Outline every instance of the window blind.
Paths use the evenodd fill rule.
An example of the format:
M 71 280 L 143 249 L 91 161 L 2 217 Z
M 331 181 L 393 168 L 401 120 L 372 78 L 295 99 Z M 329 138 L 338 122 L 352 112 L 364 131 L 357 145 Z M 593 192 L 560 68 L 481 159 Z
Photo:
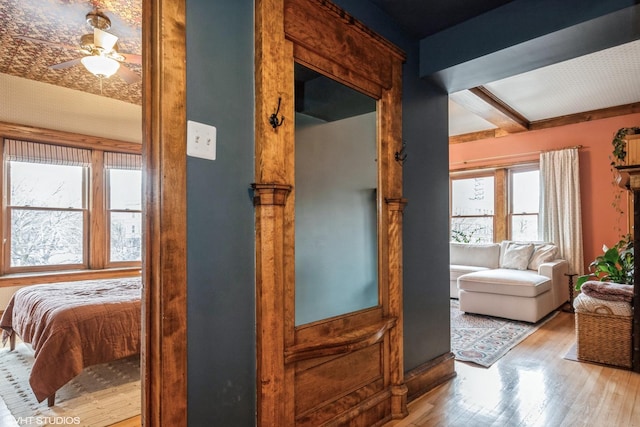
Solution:
M 115 169 L 138 170 L 142 170 L 142 156 L 137 154 L 122 153 L 112 152 L 104 152 L 104 164 L 106 169 Z
M 71 147 L 9 139 L 5 139 L 4 148 L 4 155 L 6 160 L 24 162 L 54 164 L 59 165 L 88 167 L 91 163 L 91 155 L 90 150 Z

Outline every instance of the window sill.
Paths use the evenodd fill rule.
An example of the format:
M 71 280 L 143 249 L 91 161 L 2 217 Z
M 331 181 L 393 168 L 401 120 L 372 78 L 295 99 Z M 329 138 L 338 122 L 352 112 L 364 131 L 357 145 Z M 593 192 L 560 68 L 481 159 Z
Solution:
M 84 270 L 45 272 L 36 272 L 13 274 L 9 274 L 0 276 L 0 287 L 22 286 L 38 284 L 95 279 L 103 279 L 121 277 L 132 277 L 141 275 L 141 267 L 127 267 L 125 268 L 117 268 L 97 270 Z

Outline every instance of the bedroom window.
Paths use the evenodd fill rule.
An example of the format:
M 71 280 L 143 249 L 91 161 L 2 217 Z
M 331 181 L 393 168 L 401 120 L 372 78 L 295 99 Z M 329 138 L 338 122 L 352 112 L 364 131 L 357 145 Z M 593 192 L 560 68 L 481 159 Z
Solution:
M 108 151 L 87 146 L 75 147 L 24 141 L 3 138 L 4 174 L 4 214 L 2 218 L 4 242 L 0 268 L 1 274 L 24 273 L 91 274 L 110 269 L 125 269 L 140 268 L 142 256 L 142 159 L 140 154 Z
M 90 154 L 89 150 L 55 146 L 21 141 L 7 140 L 5 144 L 5 153 L 8 189 L 6 210 L 7 220 L 7 234 L 5 242 L 9 249 L 6 254 L 5 261 L 9 271 L 31 271 L 56 269 L 83 268 L 87 266 L 86 247 L 88 211 L 86 185 Z
M 141 156 L 130 154 L 106 152 L 105 157 L 105 167 L 107 171 L 108 203 L 108 215 L 109 241 L 109 264 L 118 264 L 135 262 L 140 263 L 142 252 L 142 235 L 141 230 L 142 208 L 142 189 Z
M 494 216 L 494 176 L 475 176 L 451 179 L 451 241 L 472 243 L 479 242 L 493 242 Z

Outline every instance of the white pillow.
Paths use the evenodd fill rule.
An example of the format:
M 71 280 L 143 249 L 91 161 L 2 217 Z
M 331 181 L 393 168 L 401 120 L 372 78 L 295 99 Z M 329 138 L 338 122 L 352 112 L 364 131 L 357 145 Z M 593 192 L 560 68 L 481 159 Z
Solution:
M 558 249 L 556 245 L 550 244 L 540 244 L 534 246 L 534 252 L 529 261 L 528 269 L 537 271 L 541 264 L 547 262 L 551 261 L 557 258 Z
M 510 243 L 505 250 L 500 267 L 510 269 L 526 270 L 529 264 L 529 261 L 534 251 L 534 244 L 526 244 Z

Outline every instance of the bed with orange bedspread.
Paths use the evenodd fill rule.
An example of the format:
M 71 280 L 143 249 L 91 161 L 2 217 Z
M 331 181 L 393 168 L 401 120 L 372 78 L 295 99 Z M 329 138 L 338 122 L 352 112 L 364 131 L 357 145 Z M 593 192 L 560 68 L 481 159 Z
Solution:
M 28 381 L 39 403 L 49 397 L 49 406 L 53 404 L 56 391 L 80 373 L 86 367 L 134 355 L 140 353 L 141 305 L 141 277 L 106 279 L 28 286 L 19 290 L 13 295 L 0 320 L 0 327 L 3 331 L 3 345 L 16 334 L 26 343 L 30 343 L 34 351 L 34 364 Z

